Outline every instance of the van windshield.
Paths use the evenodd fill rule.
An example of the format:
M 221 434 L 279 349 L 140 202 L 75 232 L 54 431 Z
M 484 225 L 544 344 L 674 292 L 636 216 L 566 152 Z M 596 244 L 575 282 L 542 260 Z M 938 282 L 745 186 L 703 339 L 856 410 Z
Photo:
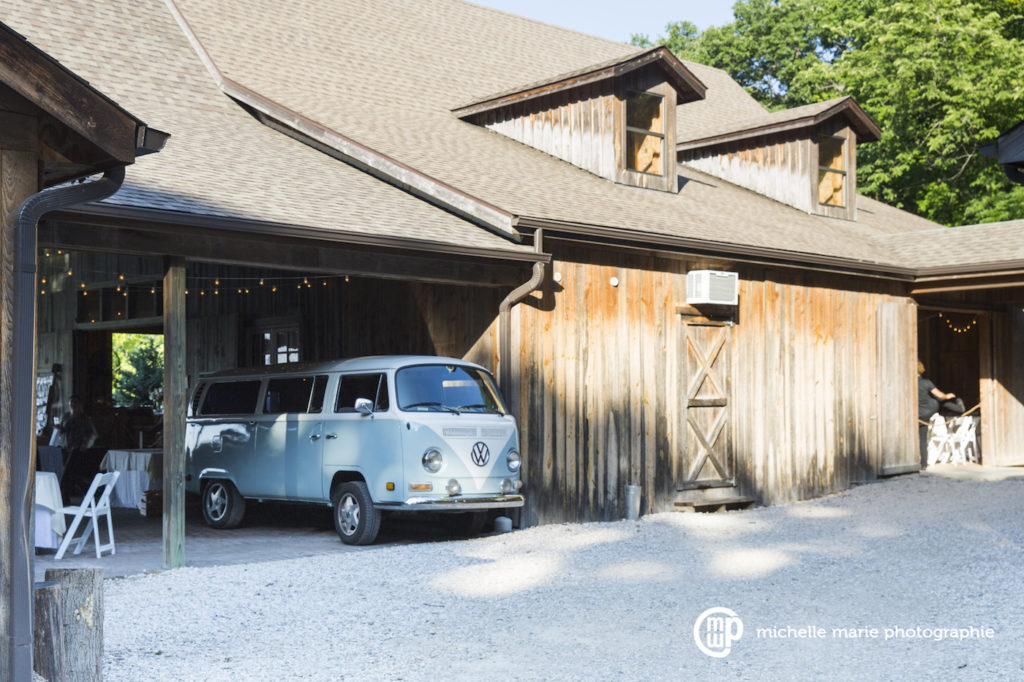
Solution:
M 490 374 L 477 368 L 454 365 L 423 365 L 400 369 L 396 374 L 396 387 L 399 409 L 406 411 L 438 411 L 506 414 L 507 409 Z

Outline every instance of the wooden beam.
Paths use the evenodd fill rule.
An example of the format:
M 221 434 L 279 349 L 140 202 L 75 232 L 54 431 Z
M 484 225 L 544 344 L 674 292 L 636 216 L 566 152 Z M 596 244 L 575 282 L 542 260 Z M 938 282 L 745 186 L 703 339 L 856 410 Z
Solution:
M 122 164 L 132 163 L 135 157 L 137 122 L 126 112 L 9 28 L 3 25 L 0 29 L 0 83 L 4 83 L 20 95 L 93 144 Z
M 165 273 L 163 285 L 164 383 L 163 453 L 163 556 L 165 569 L 184 566 L 185 552 L 184 532 L 185 500 L 184 476 L 185 472 L 185 436 L 187 399 L 186 350 L 186 334 L 185 287 L 186 277 L 185 260 L 180 257 L 168 257 L 165 262 Z
M 377 251 L 336 242 L 295 239 L 184 227 L 116 228 L 60 221 L 48 221 L 40 226 L 40 245 L 87 251 L 111 252 L 140 255 L 162 254 L 180 256 L 192 260 L 248 267 L 265 267 L 331 274 L 406 280 L 446 284 L 469 284 L 500 287 L 520 284 L 527 276 L 526 264 L 516 265 L 403 251 Z
M 1024 287 L 1024 275 L 1020 274 L 995 276 L 967 281 L 961 280 L 942 280 L 913 286 L 910 291 L 911 295 L 962 291 L 1000 289 Z

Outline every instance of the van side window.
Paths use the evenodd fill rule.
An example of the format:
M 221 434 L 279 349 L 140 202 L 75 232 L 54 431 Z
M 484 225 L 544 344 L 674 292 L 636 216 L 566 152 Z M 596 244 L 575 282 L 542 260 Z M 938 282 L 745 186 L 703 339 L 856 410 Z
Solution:
M 205 384 L 200 382 L 196 387 L 192 400 L 191 409 L 191 415 L 199 415 L 199 403 Z
M 251 414 L 255 412 L 261 384 L 260 380 L 217 382 L 210 384 L 204 398 L 200 414 L 205 416 L 212 415 L 241 414 Z
M 315 377 L 301 377 L 279 378 L 269 380 L 264 400 L 263 414 L 301 413 L 305 413 L 309 405 Z
M 365 375 L 345 375 L 341 378 L 335 412 L 354 412 L 355 399 L 362 398 L 370 400 L 374 405 L 374 411 L 386 411 L 389 407 L 389 403 L 386 378 L 385 374 L 369 374 Z
M 314 380 L 313 393 L 308 412 L 313 413 L 317 413 L 321 412 L 323 407 L 328 377 L 327 375 L 317 375 Z

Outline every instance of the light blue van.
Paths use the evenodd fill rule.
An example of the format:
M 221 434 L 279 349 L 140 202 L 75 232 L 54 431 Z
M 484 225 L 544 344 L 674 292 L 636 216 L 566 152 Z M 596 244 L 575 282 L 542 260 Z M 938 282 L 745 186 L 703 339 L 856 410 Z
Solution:
M 462 512 L 473 527 L 491 510 L 522 507 L 518 430 L 490 373 L 483 367 L 457 359 L 429 356 L 375 356 L 331 362 L 279 365 L 256 370 L 237 370 L 201 375 L 189 406 L 186 440 L 187 458 L 186 491 L 199 494 L 205 523 L 224 529 L 238 525 L 244 516 L 246 499 L 319 503 L 331 506 L 338 535 L 345 544 L 370 544 L 377 536 L 382 514 L 391 511 L 429 511 Z

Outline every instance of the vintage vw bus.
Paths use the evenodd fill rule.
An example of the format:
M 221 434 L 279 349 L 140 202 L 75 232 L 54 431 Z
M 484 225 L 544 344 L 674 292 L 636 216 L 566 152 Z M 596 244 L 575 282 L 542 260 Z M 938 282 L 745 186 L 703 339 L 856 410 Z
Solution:
M 431 511 L 464 512 L 471 521 L 494 509 L 522 507 L 518 430 L 490 373 L 480 366 L 457 359 L 428 356 L 377 356 L 322 363 L 281 365 L 253 370 L 237 370 L 201 375 L 189 404 L 186 439 L 186 490 L 200 495 L 204 521 L 213 527 L 230 528 L 242 522 L 246 499 L 318 503 L 332 506 L 337 532 L 345 544 L 369 544 L 376 538 L 383 513 L 390 511 Z

